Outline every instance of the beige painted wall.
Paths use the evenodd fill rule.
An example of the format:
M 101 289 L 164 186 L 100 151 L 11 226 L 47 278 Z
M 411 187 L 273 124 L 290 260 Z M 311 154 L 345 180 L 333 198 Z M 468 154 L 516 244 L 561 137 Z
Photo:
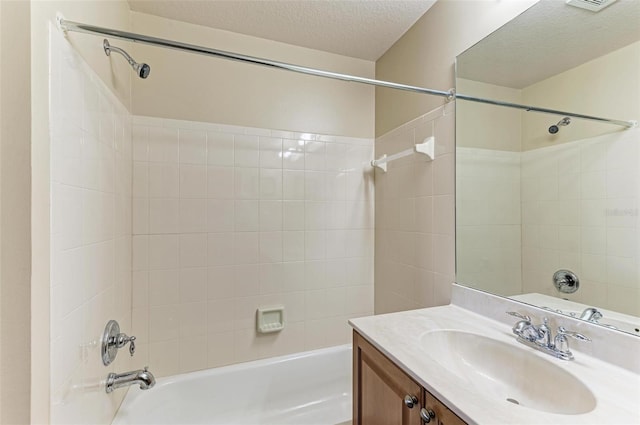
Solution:
M 30 197 L 30 133 L 29 74 L 24 72 L 30 68 L 29 47 L 29 2 L 1 1 L 0 7 L 0 237 L 0 342 L 0 423 L 7 424 L 29 423 L 30 358 L 24 354 L 30 351 L 30 292 L 29 288 L 30 264 L 30 223 L 29 219 Z
M 640 41 L 552 77 L 522 89 L 522 103 L 620 120 L 640 120 Z M 550 135 L 547 130 L 549 126 L 558 122 L 563 116 L 530 113 L 524 115 L 522 131 L 523 151 L 550 146 L 624 130 L 624 128 L 589 121 L 574 119 L 572 123 L 555 135 Z
M 129 29 L 130 17 L 127 1 L 31 1 L 31 87 L 32 133 L 31 150 L 32 182 L 31 187 L 32 255 L 31 306 L 32 311 L 31 336 L 32 345 L 31 356 L 32 369 L 31 414 L 32 423 L 44 424 L 49 422 L 49 416 L 50 336 L 50 298 L 49 294 L 50 276 L 50 158 L 49 123 L 49 30 L 56 31 L 55 22 L 56 12 L 61 12 L 67 19 L 122 29 Z M 126 106 L 130 108 L 130 69 L 124 60 L 113 61 L 106 57 L 101 47 L 102 38 L 88 35 L 70 34 L 68 38 L 93 69 Z
M 467 101 L 458 101 L 456 106 L 459 119 L 456 128 L 456 147 L 463 147 L 521 152 L 522 111 L 515 109 Z M 497 99 L 514 103 L 522 103 L 520 90 L 459 78 L 456 82 L 456 89 L 461 93 L 492 99 Z
M 145 80 L 136 78 L 133 83 L 133 114 L 139 115 L 256 127 L 357 137 L 373 137 L 374 119 L 374 89 L 369 86 L 303 75 L 149 46 L 135 45 L 135 59 L 151 65 L 151 76 Z M 133 12 L 133 31 L 164 38 L 331 71 L 369 77 L 374 76 L 374 62 L 366 61 L 205 27 Z
M 534 4 L 538 0 L 488 1 L 458 0 L 440 0 L 376 62 L 376 78 L 442 90 L 447 90 L 455 86 L 454 65 L 456 56 Z M 406 122 L 435 108 L 444 102 L 443 98 L 416 94 L 383 88 L 376 88 L 376 138 Z
M 446 150 L 433 162 L 433 166 L 418 167 L 405 176 L 407 184 L 419 187 L 428 187 L 421 202 L 415 201 L 415 224 L 404 232 L 400 232 L 402 239 L 394 242 L 394 250 L 401 252 L 413 252 L 416 241 L 421 237 L 420 229 L 438 226 L 429 231 L 436 236 L 421 240 L 428 245 L 422 249 L 431 251 L 432 264 L 416 269 L 406 289 L 415 295 L 414 303 L 400 303 L 389 305 L 381 297 L 383 293 L 387 293 L 391 279 L 378 272 L 382 263 L 394 263 L 393 251 L 382 251 L 377 248 L 385 244 L 383 231 L 385 222 L 378 213 L 381 209 L 377 192 L 376 197 L 376 243 L 375 306 L 376 312 L 385 312 L 415 307 L 415 299 L 421 308 L 450 302 L 450 283 L 454 281 L 455 248 L 454 233 L 455 221 L 453 136 L 455 132 L 455 120 L 449 119 L 442 121 L 438 127 L 437 144 L 442 143 L 447 147 L 451 139 L 450 152 Z M 455 85 L 454 69 L 455 57 L 463 51 L 529 7 L 535 1 L 474 1 L 440 0 L 376 63 L 376 78 L 446 90 Z M 380 137 L 403 124 L 444 104 L 441 98 L 376 88 L 376 157 L 380 154 L 378 149 Z M 411 203 L 412 193 L 407 193 L 406 201 Z M 454 117 L 453 110 L 449 116 Z

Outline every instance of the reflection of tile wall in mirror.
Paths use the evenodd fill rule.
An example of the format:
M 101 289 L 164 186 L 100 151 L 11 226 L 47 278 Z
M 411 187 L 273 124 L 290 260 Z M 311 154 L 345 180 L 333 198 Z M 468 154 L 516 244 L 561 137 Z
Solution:
M 549 277 L 559 268 L 566 268 L 575 272 L 581 280 L 580 289 L 573 294 L 563 294 L 564 298 L 640 316 L 640 293 L 638 269 L 638 187 L 639 173 L 637 165 L 639 130 L 630 130 L 578 141 L 557 146 L 522 153 L 522 210 L 528 213 L 522 224 L 523 244 L 523 291 L 558 295 Z M 568 168 L 564 166 L 570 162 L 575 166 Z M 594 151 L 599 153 L 598 158 L 591 155 Z

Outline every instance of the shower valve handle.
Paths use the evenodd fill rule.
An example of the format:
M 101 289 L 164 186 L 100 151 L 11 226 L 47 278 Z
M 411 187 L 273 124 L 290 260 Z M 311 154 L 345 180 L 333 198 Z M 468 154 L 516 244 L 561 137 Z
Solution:
M 117 337 L 117 348 L 121 348 L 124 347 L 128 342 L 129 346 L 129 352 L 131 356 L 133 356 L 135 352 L 135 343 L 136 337 L 134 336 L 130 336 L 130 337 L 123 333 L 119 333 Z
M 131 336 L 130 339 L 129 350 L 130 356 L 133 356 L 135 352 L 135 341 L 136 337 L 135 336 Z

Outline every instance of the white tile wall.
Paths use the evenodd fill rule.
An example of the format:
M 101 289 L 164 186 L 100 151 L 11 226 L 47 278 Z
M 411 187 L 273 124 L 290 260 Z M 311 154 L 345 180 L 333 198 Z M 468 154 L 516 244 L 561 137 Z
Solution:
M 640 130 L 633 129 L 522 153 L 523 273 L 524 292 L 536 292 L 557 296 L 550 279 L 556 269 L 567 268 L 575 272 L 581 280 L 581 288 L 574 294 L 564 294 L 567 298 L 587 304 L 592 304 L 634 315 L 640 314 L 640 272 L 638 252 L 640 233 L 638 208 L 640 180 L 638 167 Z
M 430 136 L 435 136 L 435 160 L 431 161 L 424 156 L 417 154 L 388 163 L 388 172 L 375 169 L 375 313 L 382 313 L 447 304 L 450 300 L 451 284 L 455 280 L 454 163 L 455 104 L 450 103 L 413 120 L 376 139 L 376 157 L 393 154 L 409 148 Z
M 103 367 L 98 341 L 109 318 L 118 320 L 123 332 L 131 332 L 131 217 L 132 205 L 131 116 L 60 34 L 54 31 L 52 35 L 51 62 L 51 98 L 50 113 L 51 135 L 51 300 L 51 424 L 109 424 L 126 392 L 120 390 L 108 395 L 104 391 L 104 380 L 111 371 L 123 372 L 144 365 L 138 356 L 133 359 L 122 353 L 110 367 Z
M 474 148 L 456 147 L 456 173 L 457 229 L 456 236 L 457 260 L 456 281 L 467 286 L 478 287 L 495 294 L 506 296 L 522 293 L 521 262 L 521 199 L 520 168 L 521 152 L 502 151 Z
M 373 140 L 368 140 L 142 117 L 133 117 L 133 327 L 142 351 L 147 354 L 151 369 L 160 376 L 350 342 L 348 318 L 373 313 L 373 178 L 369 164 L 373 156 Z M 259 305 L 284 304 L 286 328 L 279 334 L 256 335 L 254 318 Z

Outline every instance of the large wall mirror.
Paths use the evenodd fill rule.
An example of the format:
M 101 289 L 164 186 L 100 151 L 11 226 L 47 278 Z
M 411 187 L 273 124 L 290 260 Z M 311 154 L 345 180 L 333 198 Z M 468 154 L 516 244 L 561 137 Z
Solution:
M 640 129 L 588 120 L 473 102 L 458 99 L 456 115 L 456 157 L 457 283 L 469 286 L 611 327 L 640 336 Z M 525 12 L 457 57 L 456 91 L 462 94 L 513 103 L 619 120 L 640 120 L 640 0 L 603 0 L 606 7 L 599 11 L 588 10 L 569 3 L 595 4 L 585 0 L 541 0 Z

